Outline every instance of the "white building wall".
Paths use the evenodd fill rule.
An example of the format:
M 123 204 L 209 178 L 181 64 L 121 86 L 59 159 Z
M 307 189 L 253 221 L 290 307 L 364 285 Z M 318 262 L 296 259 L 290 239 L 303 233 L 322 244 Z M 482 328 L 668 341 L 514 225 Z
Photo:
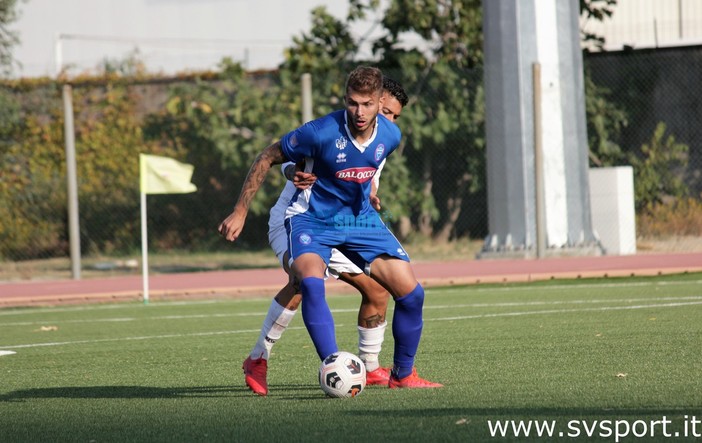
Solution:
M 283 51 L 292 44 L 292 39 L 311 29 L 311 10 L 319 6 L 325 6 L 330 14 L 343 20 L 349 9 L 349 0 L 38 0 L 16 3 L 21 17 L 9 27 L 18 32 L 21 43 L 13 49 L 13 55 L 23 66 L 15 71 L 15 77 L 52 76 L 56 74 L 57 56 L 56 46 L 57 36 L 62 34 L 60 56 L 61 65 L 73 74 L 94 70 L 106 60 L 121 61 L 138 49 L 138 59 L 144 62 L 148 71 L 171 74 L 184 71 L 215 69 L 223 57 L 230 57 L 250 69 L 274 69 L 284 60 Z M 369 31 L 376 17 L 370 17 L 368 21 L 351 30 L 356 34 L 361 35 Z
M 585 21 L 581 18 L 581 28 L 604 37 L 606 41 L 605 50 L 619 50 L 626 46 L 637 48 L 644 48 L 702 44 L 702 1 L 698 0 L 617 0 L 613 15 L 603 21 L 592 19 Z

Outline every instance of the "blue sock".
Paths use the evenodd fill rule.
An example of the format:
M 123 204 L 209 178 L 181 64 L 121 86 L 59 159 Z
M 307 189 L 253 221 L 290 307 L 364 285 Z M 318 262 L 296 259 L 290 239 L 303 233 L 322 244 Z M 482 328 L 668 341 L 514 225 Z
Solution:
M 417 283 L 417 286 L 408 294 L 403 297 L 395 299 L 395 305 L 392 323 L 392 331 L 395 342 L 394 353 L 394 365 L 393 372 L 396 378 L 401 379 L 411 374 L 423 327 L 422 311 L 424 299 L 424 291 L 421 285 Z
M 302 314 L 305 325 L 317 351 L 319 358 L 322 360 L 331 354 L 338 351 L 335 337 L 334 320 L 325 298 L 325 291 L 324 280 L 320 278 L 310 277 L 302 279 L 300 286 L 302 297 Z

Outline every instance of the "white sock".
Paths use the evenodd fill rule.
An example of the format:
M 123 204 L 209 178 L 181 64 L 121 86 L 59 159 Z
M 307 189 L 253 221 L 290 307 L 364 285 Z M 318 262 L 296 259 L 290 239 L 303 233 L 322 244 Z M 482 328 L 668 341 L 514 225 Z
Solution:
M 367 372 L 373 371 L 380 367 L 379 360 L 379 356 L 384 338 L 385 330 L 387 325 L 387 321 L 385 321 L 374 328 L 367 328 L 358 326 L 359 336 L 359 356 L 365 364 Z
M 269 360 L 271 350 L 276 341 L 280 338 L 287 327 L 290 323 L 296 312 L 287 309 L 281 306 L 274 298 L 268 311 L 267 315 L 263 323 L 259 338 L 249 356 L 253 359 L 263 358 Z

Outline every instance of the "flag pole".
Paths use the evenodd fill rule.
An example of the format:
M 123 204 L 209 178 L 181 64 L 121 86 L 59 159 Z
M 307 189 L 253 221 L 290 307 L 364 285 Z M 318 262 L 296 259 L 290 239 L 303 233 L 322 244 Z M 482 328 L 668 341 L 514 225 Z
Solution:
M 146 194 L 181 194 L 194 192 L 198 189 L 191 181 L 194 167 L 189 164 L 181 163 L 174 159 L 166 157 L 150 155 L 140 153 L 139 167 L 140 187 L 141 226 L 143 294 L 144 304 L 149 304 L 148 259 L 147 219 Z
M 148 246 L 147 233 L 147 224 L 146 201 L 146 193 L 142 191 L 140 193 L 141 218 L 142 258 L 142 269 L 143 291 L 143 296 L 144 304 L 148 304 L 149 300 L 148 268 L 148 254 L 147 250 Z

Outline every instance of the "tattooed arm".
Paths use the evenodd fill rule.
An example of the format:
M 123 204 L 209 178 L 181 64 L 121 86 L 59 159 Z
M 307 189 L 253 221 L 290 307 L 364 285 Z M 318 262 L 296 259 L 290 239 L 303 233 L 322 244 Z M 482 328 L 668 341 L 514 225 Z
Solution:
M 239 197 L 232 213 L 220 224 L 218 229 L 221 235 L 228 241 L 235 241 L 239 236 L 243 228 L 250 204 L 265 178 L 272 165 L 284 163 L 286 160 L 281 148 L 280 142 L 278 141 L 264 149 L 256 158 L 249 171 L 241 190 Z

